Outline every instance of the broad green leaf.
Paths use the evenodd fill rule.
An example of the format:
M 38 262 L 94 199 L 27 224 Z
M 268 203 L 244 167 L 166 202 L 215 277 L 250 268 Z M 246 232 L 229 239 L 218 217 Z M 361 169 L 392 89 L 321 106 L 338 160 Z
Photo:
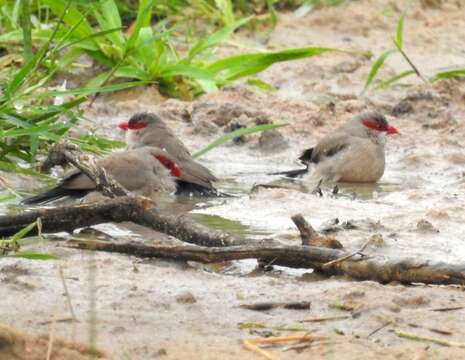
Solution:
M 215 79 L 213 74 L 207 70 L 192 66 L 180 64 L 173 64 L 175 65 L 170 65 L 163 68 L 159 76 L 165 78 L 170 78 L 176 76 L 181 76 L 209 81 L 214 81 Z
M 216 46 L 220 43 L 228 39 L 234 32 L 237 29 L 246 23 L 251 19 L 249 18 L 245 18 L 238 21 L 231 25 L 225 27 L 204 38 L 199 40 L 190 50 L 188 55 L 184 62 L 188 62 L 197 55 L 202 52 L 209 48 Z
M 375 78 L 380 68 L 384 63 L 389 56 L 397 52 L 397 50 L 392 49 L 386 51 L 381 54 L 373 64 L 369 73 L 363 89 L 361 93 L 361 95 L 363 95 L 371 84 Z
M 93 32 L 92 26 L 90 24 L 81 13 L 75 5 L 70 5 L 66 14 L 64 15 L 63 20 L 70 28 L 79 23 L 74 33 L 80 38 L 84 38 L 90 36 Z M 57 16 L 61 16 L 65 10 L 68 6 L 68 1 L 62 0 L 43 0 Z M 72 1 L 75 3 L 77 1 Z
M 232 56 L 217 61 L 207 67 L 208 70 L 217 74 L 217 79 L 221 81 L 231 81 L 239 78 L 257 73 L 264 70 L 273 64 L 279 62 L 301 59 L 311 57 L 332 51 L 342 51 L 337 49 L 316 47 L 307 47 L 309 48 L 288 49 L 280 51 L 248 54 Z
M 140 80 L 146 80 L 147 78 L 147 73 L 141 69 L 135 66 L 128 65 L 126 66 L 122 66 L 117 69 L 114 74 L 116 77 L 120 77 L 129 78 Z
M 232 0 L 215 0 L 216 7 L 221 11 L 223 23 L 227 26 L 231 25 L 234 23 L 235 19 L 233 8 Z
M 101 6 L 94 6 L 94 11 L 93 13 L 96 19 L 99 24 L 101 30 L 104 31 L 116 28 L 121 28 L 122 26 L 121 21 L 118 10 L 113 0 L 103 0 L 98 4 Z M 123 35 L 121 31 L 117 32 L 111 32 L 105 37 L 110 41 L 112 45 L 118 47 L 121 53 L 123 52 L 123 48 L 125 44 L 125 40 Z M 100 13 L 99 8 L 101 11 Z
M 289 125 L 287 124 L 265 124 L 263 125 L 259 125 L 249 128 L 242 128 L 222 136 L 207 146 L 193 154 L 193 157 L 196 158 L 200 157 L 206 153 L 217 147 L 222 145 L 227 142 L 241 136 L 273 129 Z
M 157 54 L 155 53 L 156 49 L 154 42 L 158 40 L 153 36 L 153 32 L 151 27 L 144 27 L 140 29 L 136 47 L 134 50 L 137 57 L 144 66 L 147 71 L 151 66 Z
M 196 77 L 196 81 L 202 89 L 202 90 L 206 92 L 206 93 L 216 91 L 218 90 L 218 87 L 215 80 L 205 80 L 197 78 Z
M 89 40 L 95 39 L 112 33 L 115 32 L 120 31 L 123 29 L 120 27 L 116 27 L 118 28 L 114 28 L 102 31 L 96 32 L 86 37 L 77 39 L 74 40 L 65 44 L 58 49 L 60 51 L 66 48 L 76 45 L 78 45 L 84 49 L 89 50 L 98 50 L 98 47 L 94 45 L 89 46 Z
M 133 49 L 137 41 L 139 34 L 139 32 L 142 27 L 146 27 L 150 25 L 150 22 L 154 0 L 140 0 L 139 3 L 138 11 L 135 23 L 133 27 L 133 30 L 126 43 L 125 52 L 126 54 Z

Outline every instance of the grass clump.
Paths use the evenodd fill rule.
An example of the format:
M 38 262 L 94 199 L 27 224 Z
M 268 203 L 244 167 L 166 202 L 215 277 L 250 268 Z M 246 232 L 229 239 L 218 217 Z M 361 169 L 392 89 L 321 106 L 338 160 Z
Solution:
M 380 82 L 376 87 L 376 89 L 387 88 L 396 84 L 401 80 L 412 75 L 417 75 L 424 83 L 428 83 L 446 79 L 465 77 L 465 68 L 453 68 L 439 72 L 428 78 L 423 75 L 418 68 L 412 61 L 404 50 L 404 28 L 405 16 L 403 13 L 399 19 L 396 28 L 396 32 L 393 41 L 395 48 L 384 51 L 374 62 L 368 75 L 361 93 L 361 95 L 365 94 L 367 90 L 371 87 L 380 69 L 384 64 L 388 58 L 396 54 L 400 54 L 409 66 L 410 69 L 401 72 L 387 79 Z

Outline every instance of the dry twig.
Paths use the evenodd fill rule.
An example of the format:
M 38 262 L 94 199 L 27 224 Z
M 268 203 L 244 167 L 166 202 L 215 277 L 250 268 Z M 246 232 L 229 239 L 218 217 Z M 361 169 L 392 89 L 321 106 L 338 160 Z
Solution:
M 325 269 L 335 265 L 336 264 L 340 263 L 353 257 L 356 255 L 363 255 L 361 254 L 369 244 L 371 240 L 369 240 L 363 244 L 361 248 L 356 251 L 352 253 L 335 260 L 333 260 L 329 262 L 322 265 L 322 268 Z
M 394 332 L 396 336 L 409 339 L 411 340 L 436 343 L 440 345 L 454 347 L 465 348 L 465 343 L 459 342 L 450 341 L 442 339 L 423 336 L 412 333 L 400 331 L 398 330 Z
M 270 360 L 278 360 L 278 357 L 260 348 L 258 345 L 273 344 L 285 343 L 295 341 L 302 342 L 320 340 L 327 338 L 323 336 L 312 335 L 307 333 L 302 335 L 296 335 L 277 337 L 273 337 L 253 339 L 246 339 L 243 343 L 246 348 Z
M 321 322 L 337 320 L 348 319 L 353 317 L 350 315 L 336 315 L 332 316 L 329 316 L 315 317 L 302 320 L 298 321 L 302 323 L 307 322 Z

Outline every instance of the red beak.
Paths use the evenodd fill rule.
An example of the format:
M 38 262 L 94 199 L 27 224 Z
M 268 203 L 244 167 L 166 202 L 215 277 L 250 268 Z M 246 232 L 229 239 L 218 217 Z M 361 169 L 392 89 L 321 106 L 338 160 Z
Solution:
M 127 131 L 129 128 L 128 122 L 122 122 L 118 124 L 118 127 L 122 130 Z
M 390 135 L 395 134 L 399 134 L 399 133 L 398 129 L 392 126 L 388 126 L 387 130 L 387 134 Z

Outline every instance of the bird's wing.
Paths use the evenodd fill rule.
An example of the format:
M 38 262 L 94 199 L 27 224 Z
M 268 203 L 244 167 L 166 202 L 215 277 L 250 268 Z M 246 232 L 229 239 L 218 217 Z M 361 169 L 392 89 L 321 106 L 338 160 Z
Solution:
M 164 150 L 176 158 L 181 160 L 188 159 L 192 159 L 191 155 L 188 149 L 178 138 L 172 131 L 163 124 L 158 124 L 145 134 L 141 139 L 143 144 L 149 146 L 154 146 Z
M 311 153 L 311 157 L 310 162 L 317 163 L 323 159 L 327 157 L 331 157 L 337 154 L 348 147 L 349 147 L 351 137 L 346 134 L 342 133 L 336 133 L 327 136 L 321 139 L 318 143 L 313 149 Z
M 179 163 L 181 168 L 181 175 L 179 178 L 184 181 L 196 184 L 208 188 L 213 188 L 212 182 L 217 181 L 217 178 L 206 168 L 193 160 L 189 160 L 187 161 L 182 161 Z
M 60 186 L 65 189 L 74 190 L 90 190 L 95 189 L 96 185 L 93 181 L 78 169 L 73 169 L 67 172 L 60 182 Z
M 147 178 L 146 174 L 151 172 L 152 168 L 151 164 L 153 160 L 149 157 L 143 157 L 138 152 L 131 151 L 127 152 L 115 153 L 98 162 L 98 165 L 102 166 L 118 183 L 128 190 L 132 191 L 140 189 L 146 184 Z

